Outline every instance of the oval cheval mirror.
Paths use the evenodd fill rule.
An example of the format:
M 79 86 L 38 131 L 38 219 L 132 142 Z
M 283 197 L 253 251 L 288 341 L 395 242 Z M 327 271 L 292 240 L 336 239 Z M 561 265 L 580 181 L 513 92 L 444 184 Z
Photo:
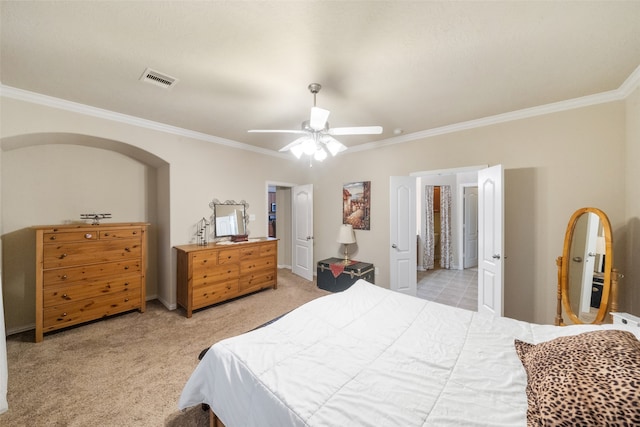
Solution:
M 566 231 L 562 256 L 557 258 L 558 272 L 558 293 L 556 325 L 564 325 L 563 310 L 571 324 L 598 324 L 610 321 L 609 312 L 616 312 L 618 308 L 618 278 L 622 276 L 612 267 L 613 259 L 612 234 L 611 226 L 607 215 L 599 209 L 591 207 L 578 209 L 571 217 Z

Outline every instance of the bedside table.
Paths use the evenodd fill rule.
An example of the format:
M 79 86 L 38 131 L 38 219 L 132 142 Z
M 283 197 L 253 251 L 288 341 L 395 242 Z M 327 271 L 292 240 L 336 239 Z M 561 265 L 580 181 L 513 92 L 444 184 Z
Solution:
M 374 284 L 375 277 L 374 264 L 352 260 L 349 265 L 345 265 L 343 259 L 339 258 L 330 258 L 318 262 L 317 267 L 317 286 L 322 289 L 332 292 L 340 292 L 346 290 L 358 280 L 363 279 Z

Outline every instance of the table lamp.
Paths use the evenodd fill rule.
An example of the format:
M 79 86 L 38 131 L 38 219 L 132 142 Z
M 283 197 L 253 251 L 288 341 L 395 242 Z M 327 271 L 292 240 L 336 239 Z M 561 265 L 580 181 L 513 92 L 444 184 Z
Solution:
M 354 231 L 352 225 L 348 224 L 344 224 L 340 227 L 337 242 L 344 245 L 345 245 L 344 250 L 344 259 L 343 263 L 346 265 L 350 264 L 348 253 L 348 245 L 352 244 L 356 242 Z

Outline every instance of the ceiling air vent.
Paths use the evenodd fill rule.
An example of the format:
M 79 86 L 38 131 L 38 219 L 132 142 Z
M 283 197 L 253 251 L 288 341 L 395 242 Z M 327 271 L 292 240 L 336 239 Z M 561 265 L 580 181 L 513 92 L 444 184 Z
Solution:
M 149 83 L 165 88 L 169 88 L 174 86 L 179 80 L 175 78 L 158 72 L 149 68 L 147 68 L 144 72 L 140 78 L 141 81 Z

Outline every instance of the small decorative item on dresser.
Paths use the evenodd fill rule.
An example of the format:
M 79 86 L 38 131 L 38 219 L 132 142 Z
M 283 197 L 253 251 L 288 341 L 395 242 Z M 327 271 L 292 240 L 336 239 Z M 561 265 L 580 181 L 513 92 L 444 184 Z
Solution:
M 351 260 L 349 264 L 345 264 L 344 260 L 339 258 L 331 258 L 317 262 L 317 285 L 319 288 L 333 292 L 339 292 L 347 289 L 359 279 L 363 279 L 371 283 L 375 283 L 375 273 L 373 264 Z
M 93 213 L 89 214 L 80 214 L 81 219 L 85 220 L 89 219 L 93 219 L 92 225 L 100 225 L 100 220 L 103 219 L 111 219 L 111 213 L 104 213 L 100 214 Z
M 198 222 L 196 236 L 197 240 L 197 244 L 201 246 L 207 246 L 208 242 L 209 228 L 210 224 L 204 217 Z
M 135 309 L 144 312 L 146 307 L 146 234 L 148 223 L 114 223 L 97 225 L 80 224 L 41 226 L 32 227 L 36 234 L 36 283 L 35 342 L 42 342 L 44 333 Z

